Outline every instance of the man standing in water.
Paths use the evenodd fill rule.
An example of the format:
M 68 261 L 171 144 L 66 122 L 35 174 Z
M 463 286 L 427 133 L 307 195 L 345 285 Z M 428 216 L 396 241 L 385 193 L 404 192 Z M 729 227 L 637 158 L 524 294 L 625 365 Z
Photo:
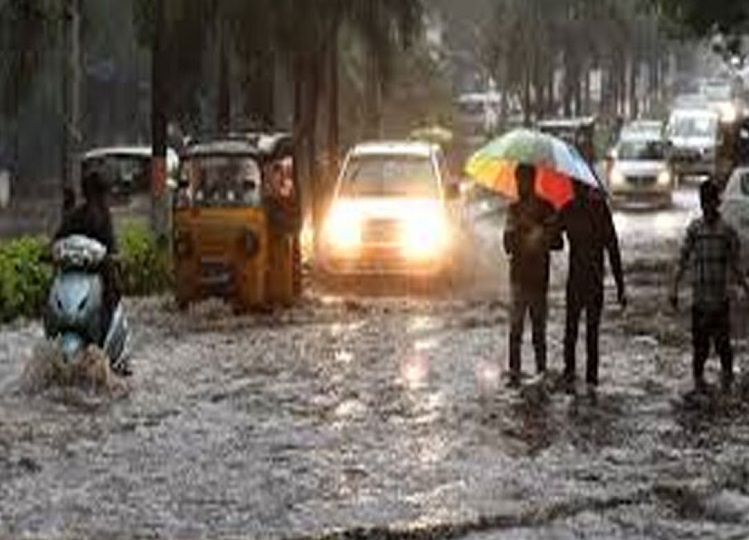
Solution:
M 681 258 L 670 295 L 670 301 L 675 309 L 678 305 L 678 286 L 691 263 L 693 294 L 692 322 L 693 356 L 693 377 L 696 391 L 701 392 L 705 390 L 704 367 L 709 355 L 712 341 L 719 356 L 721 364 L 721 382 L 724 391 L 728 391 L 733 381 L 733 353 L 730 338 L 730 313 L 728 281 L 731 272 L 749 297 L 749 285 L 740 268 L 739 259 L 740 242 L 736 231 L 722 219 L 719 209 L 720 203 L 720 190 L 712 181 L 706 181 L 700 187 L 700 200 L 703 216 L 695 220 L 689 225 L 681 253 Z
M 546 340 L 547 300 L 549 277 L 550 249 L 562 249 L 562 240 L 556 222 L 555 212 L 552 206 L 535 195 L 536 168 L 531 165 L 519 164 L 516 169 L 518 201 L 509 206 L 504 235 L 504 247 L 510 258 L 511 307 L 509 345 L 509 385 L 519 386 L 521 367 L 521 349 L 526 313 L 529 312 L 532 326 L 532 337 L 538 374 L 543 374 L 546 369 Z
M 571 392 L 574 388 L 576 373 L 576 347 L 579 322 L 583 310 L 586 317 L 586 341 L 587 349 L 586 382 L 593 387 L 598 385 L 599 349 L 599 330 L 604 298 L 604 251 L 608 252 L 609 262 L 616 284 L 619 304 L 624 308 L 627 302 L 625 291 L 618 240 L 609 207 L 604 194 L 579 182 L 573 182 L 575 192 L 573 201 L 562 211 L 562 221 L 569 243 L 569 265 L 566 292 L 566 311 L 564 349 L 564 383 Z

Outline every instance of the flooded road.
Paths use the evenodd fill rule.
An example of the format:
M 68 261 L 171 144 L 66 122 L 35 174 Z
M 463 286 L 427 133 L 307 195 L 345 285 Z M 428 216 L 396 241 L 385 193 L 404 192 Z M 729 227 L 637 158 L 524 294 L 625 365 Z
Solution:
M 21 373 L 42 330 L 36 323 L 4 327 L 0 344 L 0 538 L 471 538 L 743 538 L 749 536 L 749 405 L 742 386 L 732 398 L 693 402 L 683 396 L 690 387 L 688 313 L 666 309 L 666 284 L 682 231 L 696 207 L 695 194 L 680 192 L 675 208 L 662 212 L 618 211 L 631 306 L 622 314 L 609 290 L 602 334 L 601 387 L 592 395 L 580 383 L 576 396 L 557 391 L 553 381 L 561 366 L 565 254 L 555 255 L 549 343 L 552 374 L 549 381 L 528 380 L 521 391 L 505 389 L 507 313 L 503 294 L 402 298 L 331 297 L 312 291 L 300 306 L 288 312 L 235 318 L 220 305 L 207 303 L 182 316 L 167 299 L 132 300 L 128 307 L 135 334 L 130 392 L 120 398 L 88 400 L 52 389 L 32 395 L 20 388 Z M 741 328 L 737 329 L 737 366 L 745 370 L 747 347 Z M 479 227 L 487 239 L 496 238 L 489 219 Z M 531 374 L 531 354 L 524 350 L 524 369 Z M 715 380 L 717 361 L 712 360 L 708 377 Z

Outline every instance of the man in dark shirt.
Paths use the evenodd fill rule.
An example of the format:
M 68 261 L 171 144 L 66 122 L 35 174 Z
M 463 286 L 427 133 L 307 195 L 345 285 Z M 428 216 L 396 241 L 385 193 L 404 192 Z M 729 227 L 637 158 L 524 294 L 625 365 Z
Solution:
M 610 210 L 604 194 L 579 182 L 574 182 L 575 198 L 561 212 L 562 222 L 569 244 L 569 265 L 566 292 L 566 313 L 564 347 L 565 370 L 564 381 L 571 389 L 575 379 L 576 347 L 579 321 L 583 310 L 586 314 L 586 341 L 587 349 L 586 382 L 595 387 L 598 383 L 599 349 L 599 329 L 604 297 L 604 251 L 608 252 L 609 262 L 616 284 L 619 302 L 623 308 L 627 305 L 619 245 Z
M 509 348 L 510 385 L 515 386 L 520 383 L 521 349 L 526 313 L 529 312 L 532 326 L 532 337 L 535 354 L 537 372 L 544 373 L 546 369 L 546 341 L 547 299 L 549 280 L 550 249 L 561 249 L 562 241 L 556 222 L 555 212 L 552 205 L 534 195 L 536 171 L 534 166 L 519 164 L 516 170 L 516 176 L 519 200 L 509 206 L 504 235 L 504 247 L 510 258 L 511 312 Z

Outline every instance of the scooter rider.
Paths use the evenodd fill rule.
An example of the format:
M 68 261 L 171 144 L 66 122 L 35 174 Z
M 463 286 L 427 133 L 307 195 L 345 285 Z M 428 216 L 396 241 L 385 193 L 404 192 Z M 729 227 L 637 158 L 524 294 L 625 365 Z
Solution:
M 96 240 L 106 248 L 108 256 L 101 268 L 101 274 L 103 282 L 105 315 L 102 319 L 103 329 L 101 336 L 106 336 L 112 317 L 121 297 L 120 286 L 116 266 L 111 256 L 117 253 L 117 247 L 108 200 L 110 188 L 106 179 L 96 169 L 85 172 L 81 180 L 81 189 L 84 199 L 83 204 L 66 213 L 59 229 L 54 236 L 55 241 L 73 235 L 81 235 Z

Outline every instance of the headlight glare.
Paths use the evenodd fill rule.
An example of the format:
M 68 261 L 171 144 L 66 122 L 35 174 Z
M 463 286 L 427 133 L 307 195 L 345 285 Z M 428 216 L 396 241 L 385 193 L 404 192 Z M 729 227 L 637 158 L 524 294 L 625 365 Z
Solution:
M 624 175 L 618 168 L 614 167 L 611 171 L 610 176 L 610 181 L 612 185 L 621 185 L 625 183 L 626 179 Z
M 664 170 L 660 172 L 657 178 L 658 185 L 665 186 L 670 184 L 672 179 L 670 171 L 668 169 L 664 169 Z
M 355 249 L 361 244 L 361 219 L 358 214 L 343 206 L 338 206 L 333 208 L 325 224 L 324 231 L 324 239 L 333 248 L 340 251 Z
M 426 259 L 440 256 L 446 248 L 449 242 L 449 230 L 444 220 L 439 216 L 420 216 L 420 218 L 411 218 L 404 223 L 401 242 L 404 255 L 410 258 L 419 259 Z

